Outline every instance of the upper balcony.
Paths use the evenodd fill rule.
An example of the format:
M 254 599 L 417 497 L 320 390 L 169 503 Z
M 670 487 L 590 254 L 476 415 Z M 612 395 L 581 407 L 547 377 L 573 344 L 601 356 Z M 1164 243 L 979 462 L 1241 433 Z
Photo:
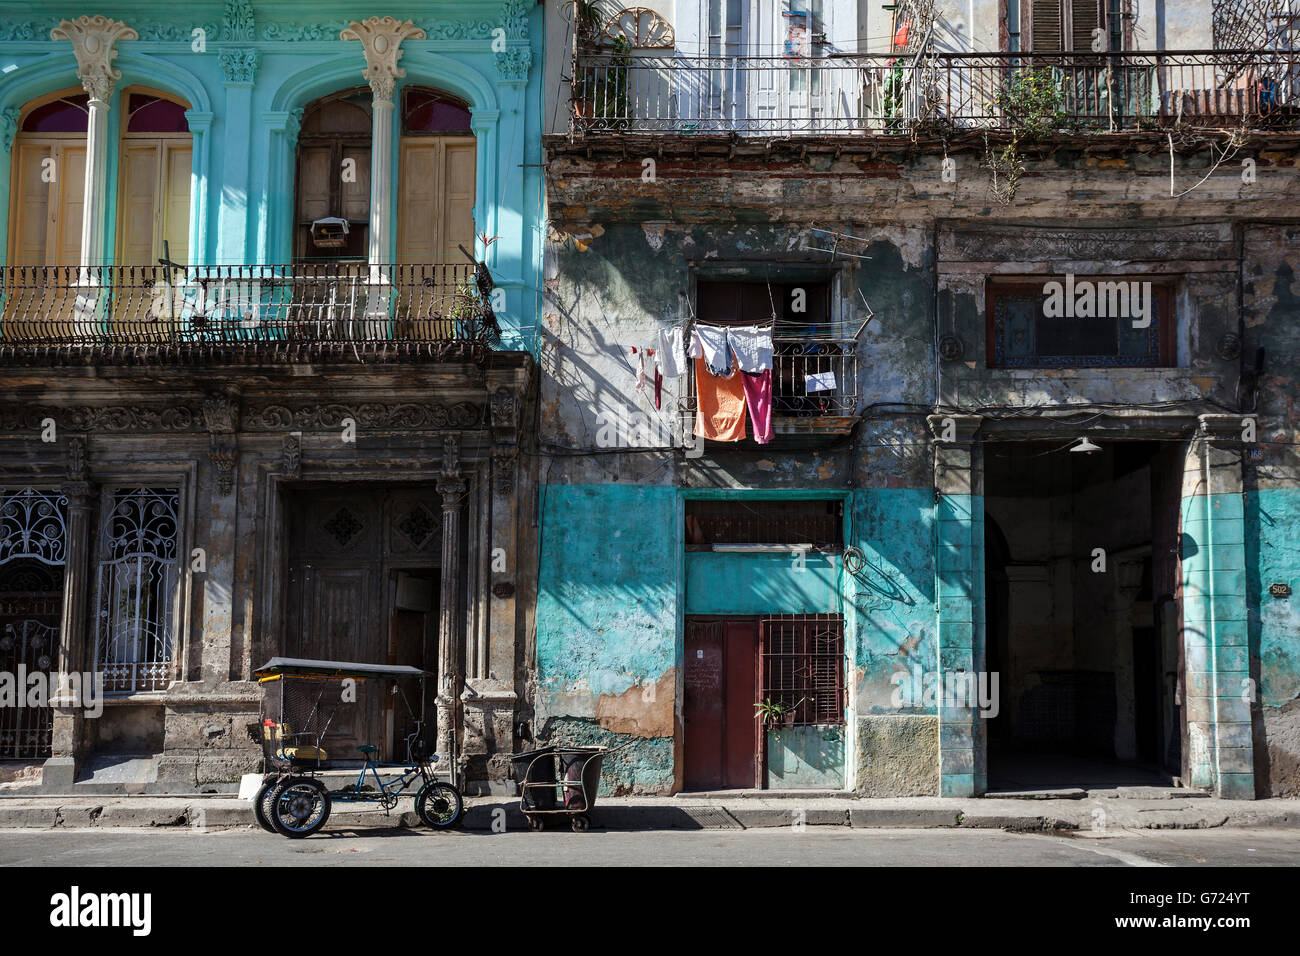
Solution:
M 1256 131 L 1297 131 L 1300 125 L 1300 54 L 1294 51 L 1230 50 L 1096 53 L 1011 53 L 833 54 L 822 57 L 706 57 L 621 55 L 609 52 L 579 53 L 573 72 L 573 133 L 764 136 L 895 136 L 929 132 L 1010 130 L 1032 124 L 1038 134 L 1130 132 L 1179 126 Z
M 481 361 L 501 333 L 486 297 L 492 286 L 485 269 L 474 264 L 381 264 L 333 261 L 270 265 L 179 266 L 173 263 L 150 266 L 0 266 L 0 364 L 14 365 L 113 362 L 233 362 L 300 361 L 324 358 L 389 360 Z

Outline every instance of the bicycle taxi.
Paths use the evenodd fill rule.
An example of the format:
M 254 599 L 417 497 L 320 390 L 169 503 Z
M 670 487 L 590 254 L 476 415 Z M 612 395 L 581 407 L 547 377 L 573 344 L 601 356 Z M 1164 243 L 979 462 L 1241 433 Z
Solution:
M 379 803 L 387 815 L 406 791 L 416 785 L 415 810 L 423 823 L 440 831 L 454 826 L 463 814 L 463 799 L 454 779 L 454 771 L 434 770 L 440 756 L 432 751 L 424 694 L 425 680 L 433 674 L 412 666 L 382 665 L 276 657 L 254 672 L 263 689 L 261 720 L 250 729 L 262 745 L 266 763 L 263 782 L 254 799 L 255 818 L 262 829 L 297 839 L 316 833 L 327 823 L 333 801 Z M 380 762 L 375 741 L 375 714 L 386 712 L 390 736 L 404 742 L 404 762 Z M 337 741 L 341 724 L 352 728 L 348 736 L 367 740 L 349 753 L 327 753 L 327 737 L 333 727 Z M 357 775 L 345 786 L 330 790 L 322 774 L 348 761 Z M 419 711 L 412 710 L 403 686 L 418 687 Z M 404 713 L 396 710 L 397 699 L 404 705 Z M 338 744 L 331 740 L 329 748 L 338 751 Z

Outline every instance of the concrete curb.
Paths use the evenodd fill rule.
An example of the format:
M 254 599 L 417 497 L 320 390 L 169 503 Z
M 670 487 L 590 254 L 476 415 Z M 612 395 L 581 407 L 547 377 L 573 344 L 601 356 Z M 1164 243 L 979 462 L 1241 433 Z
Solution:
M 659 798 L 616 798 L 598 803 L 590 817 L 599 830 L 738 830 L 806 826 L 845 826 L 860 829 L 969 828 L 1026 831 L 1126 829 L 1300 828 L 1300 800 L 1239 801 L 1199 800 L 1171 806 L 1169 800 L 965 800 L 928 798 L 883 800 L 815 799 L 803 804 L 788 800 L 691 801 Z M 76 798 L 46 797 L 0 801 L 0 829 L 24 828 L 77 829 L 125 827 L 171 829 L 220 829 L 256 826 L 250 802 L 229 797 L 194 799 L 179 798 L 121 797 L 99 801 Z M 473 798 L 467 805 L 463 827 L 470 830 L 523 829 L 528 825 L 515 799 Z M 381 810 L 334 804 L 329 827 L 418 827 L 422 825 L 406 800 L 387 817 Z M 568 829 L 571 821 L 564 815 L 546 820 L 549 829 Z

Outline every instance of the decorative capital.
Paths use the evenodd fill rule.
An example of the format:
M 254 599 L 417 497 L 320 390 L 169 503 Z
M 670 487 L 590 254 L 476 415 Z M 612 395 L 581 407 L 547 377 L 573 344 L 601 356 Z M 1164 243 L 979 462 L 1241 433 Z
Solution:
M 345 41 L 356 40 L 362 43 L 367 66 L 363 74 L 371 88 L 376 101 L 392 103 L 396 80 L 405 76 L 405 70 L 396 65 L 403 55 L 400 46 L 404 39 L 424 39 L 426 35 L 424 30 L 415 26 L 411 21 L 400 22 L 392 17 L 372 17 L 363 21 L 353 21 L 340 34 L 340 39 Z
M 289 116 L 286 122 L 285 133 L 289 145 L 290 151 L 296 148 L 305 110 L 302 106 L 289 111 Z
M 501 80 L 510 83 L 522 83 L 527 81 L 531 65 L 531 50 L 525 46 L 509 47 L 495 55 L 498 74 Z
M 86 451 L 86 439 L 77 437 L 69 440 L 67 452 L 67 479 L 72 484 L 83 484 L 88 482 L 88 465 Z
M 140 37 L 135 30 L 123 22 L 97 15 L 79 17 L 76 21 L 64 20 L 50 34 L 52 40 L 66 40 L 72 43 L 77 62 L 77 74 L 92 101 L 106 102 L 111 98 L 115 83 L 122 73 L 111 65 L 117 55 L 116 44 L 122 40 L 136 40 Z
M 983 417 L 978 415 L 956 414 L 932 414 L 926 418 L 933 439 L 938 445 L 967 444 L 972 442 L 983 421 Z
M 259 62 L 259 54 L 255 49 L 249 49 L 227 48 L 220 51 L 219 60 L 225 82 L 252 84 L 255 80 L 257 70 Z

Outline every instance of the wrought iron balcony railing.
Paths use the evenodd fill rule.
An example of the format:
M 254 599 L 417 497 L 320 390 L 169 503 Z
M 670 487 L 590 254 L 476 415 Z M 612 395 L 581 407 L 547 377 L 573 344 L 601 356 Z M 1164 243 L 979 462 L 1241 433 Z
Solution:
M 773 431 L 778 436 L 830 437 L 848 434 L 859 419 L 858 350 L 856 338 L 836 330 L 827 333 L 815 331 L 802 333 L 784 328 L 779 322 L 773 337 L 774 350 L 772 376 L 772 413 Z M 685 392 L 677 401 L 683 436 L 689 444 L 695 427 L 698 403 L 694 369 L 687 373 Z
M 12 266 L 0 268 L 0 360 L 29 361 L 35 357 L 92 357 L 109 353 L 121 357 L 251 357 L 374 354 L 458 359 L 479 355 L 499 334 L 485 295 L 485 273 L 473 264 L 366 264 L 358 261 L 277 265 L 179 266 Z
M 1181 51 L 1177 52 L 1055 53 L 927 53 L 923 55 L 831 55 L 808 57 L 718 57 L 579 55 L 573 77 L 573 121 L 575 132 L 771 135 L 909 134 L 918 124 L 993 130 L 1022 126 L 1027 122 L 1060 131 L 1124 131 L 1181 125 L 1219 128 L 1300 129 L 1300 53 L 1293 51 Z

